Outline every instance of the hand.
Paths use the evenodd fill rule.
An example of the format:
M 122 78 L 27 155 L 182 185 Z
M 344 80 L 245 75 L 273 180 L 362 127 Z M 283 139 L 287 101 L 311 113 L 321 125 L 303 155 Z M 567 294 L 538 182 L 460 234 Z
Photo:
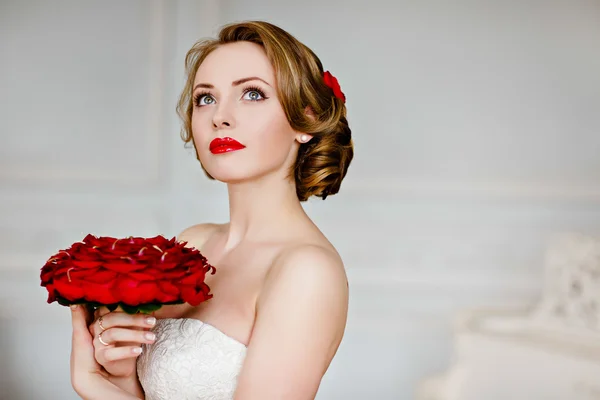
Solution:
M 144 335 L 155 335 L 148 330 L 157 322 L 154 317 L 144 314 L 131 315 L 124 312 L 116 311 L 111 312 L 105 307 L 100 307 L 94 314 L 95 319 L 89 326 L 89 331 L 93 338 L 94 358 L 111 377 L 126 378 L 136 377 L 136 371 L 137 357 L 142 353 L 141 343 L 152 344 L 155 339 Z
M 95 361 L 94 354 L 94 347 L 92 343 L 93 340 L 87 328 L 87 324 L 91 317 L 91 313 L 83 306 L 71 306 L 72 320 L 72 343 L 70 363 L 71 381 L 73 387 L 79 396 L 83 398 L 87 397 L 87 392 L 89 392 L 98 380 L 106 380 L 106 374 L 100 364 Z
M 72 335 L 72 344 L 70 365 L 71 369 L 71 382 L 74 389 L 81 398 L 89 400 L 104 399 L 125 400 L 140 399 L 144 398 L 143 394 L 137 395 L 118 386 L 110 381 L 110 377 L 104 369 L 96 360 L 94 356 L 94 352 L 93 337 L 90 333 L 88 325 L 89 321 L 93 318 L 86 306 L 79 305 L 77 306 L 71 306 L 73 334 Z

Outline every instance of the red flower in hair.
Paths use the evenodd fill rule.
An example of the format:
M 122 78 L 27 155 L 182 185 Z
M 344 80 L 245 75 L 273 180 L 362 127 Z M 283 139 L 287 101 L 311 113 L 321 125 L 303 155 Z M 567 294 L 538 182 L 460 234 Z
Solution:
M 346 100 L 344 93 L 342 92 L 339 84 L 337 78 L 332 75 L 329 71 L 325 71 L 323 75 L 323 77 L 325 84 L 333 90 L 335 97 L 340 98 L 345 104 Z

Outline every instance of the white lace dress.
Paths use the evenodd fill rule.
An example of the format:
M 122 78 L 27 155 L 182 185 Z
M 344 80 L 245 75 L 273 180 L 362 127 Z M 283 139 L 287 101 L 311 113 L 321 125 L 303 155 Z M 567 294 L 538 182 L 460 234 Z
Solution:
M 147 400 L 232 400 L 237 382 L 237 377 L 241 369 L 247 350 L 245 345 L 228 336 L 216 328 L 197 319 L 185 318 L 159 319 L 152 330 L 157 336 L 155 343 L 143 346 L 143 353 L 138 357 L 137 368 L 138 376 Z

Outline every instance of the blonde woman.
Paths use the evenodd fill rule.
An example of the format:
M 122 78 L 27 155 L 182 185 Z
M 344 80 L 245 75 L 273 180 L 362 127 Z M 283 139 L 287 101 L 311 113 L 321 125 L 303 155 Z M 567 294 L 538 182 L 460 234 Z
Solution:
M 83 399 L 170 399 L 301 400 L 313 399 L 343 337 L 347 318 L 348 288 L 343 262 L 333 246 L 306 214 L 300 203 L 313 196 L 324 198 L 337 193 L 353 157 L 353 145 L 346 115 L 345 98 L 335 78 L 324 70 L 316 54 L 285 31 L 267 22 L 253 21 L 225 26 L 217 38 L 196 43 L 186 56 L 187 80 L 177 108 L 183 121 L 182 138 L 194 145 L 200 164 L 209 177 L 228 184 L 230 220 L 227 224 L 198 224 L 185 229 L 178 238 L 201 251 L 218 272 L 206 278 L 214 297 L 197 307 L 185 305 L 163 307 L 151 317 L 101 309 L 91 315 L 83 306 L 73 309 L 72 386 Z

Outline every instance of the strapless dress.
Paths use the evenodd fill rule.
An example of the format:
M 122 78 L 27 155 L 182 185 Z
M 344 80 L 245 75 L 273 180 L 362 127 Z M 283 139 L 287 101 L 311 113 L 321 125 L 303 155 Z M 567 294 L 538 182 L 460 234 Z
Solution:
M 232 400 L 236 387 L 237 379 L 245 357 L 247 348 L 244 344 L 228 336 L 213 326 L 193 318 L 160 318 L 152 329 L 157 338 L 153 344 L 142 346 L 143 350 L 137 361 L 137 371 L 140 382 L 145 392 L 145 400 Z

